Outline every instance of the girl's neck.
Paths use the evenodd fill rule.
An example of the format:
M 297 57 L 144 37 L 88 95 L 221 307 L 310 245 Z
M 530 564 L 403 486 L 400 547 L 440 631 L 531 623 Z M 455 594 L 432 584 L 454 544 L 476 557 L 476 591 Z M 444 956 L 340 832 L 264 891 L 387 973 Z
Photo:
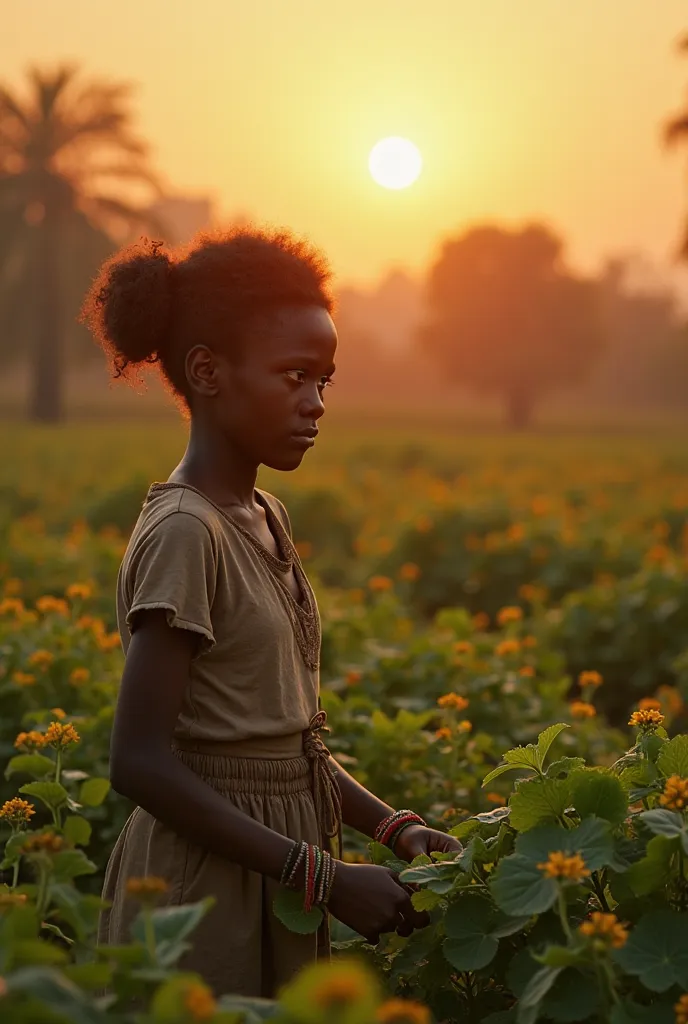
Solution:
M 193 420 L 186 450 L 180 462 L 167 479 L 172 482 L 189 484 L 205 494 L 221 507 L 242 507 L 248 510 L 255 510 L 255 491 L 258 467 L 246 465 L 239 455 L 223 444 L 221 451 L 212 435 L 200 436 L 202 431 L 194 427 Z

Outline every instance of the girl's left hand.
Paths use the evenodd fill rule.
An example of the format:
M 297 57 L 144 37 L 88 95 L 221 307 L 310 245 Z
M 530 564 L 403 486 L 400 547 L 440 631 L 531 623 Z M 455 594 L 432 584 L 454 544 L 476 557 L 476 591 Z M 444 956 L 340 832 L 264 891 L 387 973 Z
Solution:
M 464 846 L 454 837 L 428 827 L 419 825 L 410 825 L 402 831 L 394 844 L 394 853 L 401 859 L 410 862 L 421 853 L 429 856 L 431 852 L 460 852 Z

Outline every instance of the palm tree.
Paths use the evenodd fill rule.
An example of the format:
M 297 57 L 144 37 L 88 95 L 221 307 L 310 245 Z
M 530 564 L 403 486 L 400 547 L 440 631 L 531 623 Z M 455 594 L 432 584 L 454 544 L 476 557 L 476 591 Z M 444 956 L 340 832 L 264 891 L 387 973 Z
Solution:
M 665 140 L 669 145 L 680 144 L 688 144 L 688 102 L 683 111 L 670 120 L 665 128 Z M 688 226 L 685 230 L 680 250 L 680 256 L 684 259 L 688 259 Z M 688 54 L 688 34 L 679 40 L 678 47 L 679 51 Z
M 56 422 L 62 417 L 65 350 L 67 280 L 80 253 L 107 248 L 134 226 L 151 224 L 142 200 L 159 191 L 157 181 L 147 165 L 147 145 L 133 134 L 128 103 L 131 88 L 128 84 L 84 80 L 76 66 L 65 65 L 51 71 L 33 69 L 28 73 L 28 93 L 23 97 L 0 85 L 0 297 L 13 324 L 24 321 L 24 337 L 32 340 L 30 417 L 43 422 Z

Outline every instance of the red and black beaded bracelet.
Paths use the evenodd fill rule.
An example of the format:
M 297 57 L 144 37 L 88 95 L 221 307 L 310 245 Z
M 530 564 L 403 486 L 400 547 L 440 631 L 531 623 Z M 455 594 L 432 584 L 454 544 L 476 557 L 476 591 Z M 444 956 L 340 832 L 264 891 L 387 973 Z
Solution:
M 415 824 L 426 826 L 424 819 L 409 809 L 402 809 L 395 812 L 380 822 L 376 829 L 374 836 L 374 840 L 394 850 L 394 845 L 400 834 L 409 826 Z

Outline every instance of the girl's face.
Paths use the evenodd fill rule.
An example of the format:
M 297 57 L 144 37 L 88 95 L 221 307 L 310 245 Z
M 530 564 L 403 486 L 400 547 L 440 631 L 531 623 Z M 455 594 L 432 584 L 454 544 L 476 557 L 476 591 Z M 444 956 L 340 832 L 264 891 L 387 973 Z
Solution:
M 237 357 L 216 356 L 217 389 L 212 402 L 212 418 L 229 444 L 240 451 L 247 461 L 279 470 L 293 470 L 299 466 L 306 452 L 315 442 L 319 421 L 325 411 L 324 394 L 335 368 L 334 359 L 337 343 L 336 329 L 328 311 L 318 306 L 286 307 L 255 321 L 246 329 L 242 342 L 242 353 Z

